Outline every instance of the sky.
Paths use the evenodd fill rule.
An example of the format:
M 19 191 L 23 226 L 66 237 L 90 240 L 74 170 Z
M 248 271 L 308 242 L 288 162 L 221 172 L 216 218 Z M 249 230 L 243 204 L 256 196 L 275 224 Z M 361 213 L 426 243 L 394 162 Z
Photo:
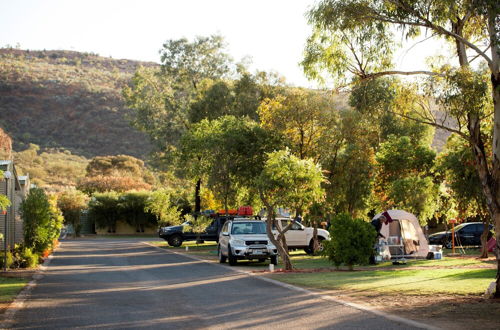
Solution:
M 237 62 L 248 55 L 252 60 L 251 70 L 276 71 L 285 76 L 288 83 L 305 87 L 316 87 L 315 83 L 307 80 L 299 64 L 302 59 L 305 42 L 311 31 L 306 19 L 305 14 L 318 0 L 123 0 L 0 0 L 0 47 L 20 45 L 21 49 L 42 50 L 71 50 L 96 53 L 102 56 L 147 61 L 159 62 L 159 50 L 165 40 L 185 37 L 192 40 L 196 36 L 207 36 L 215 33 L 224 36 L 228 44 L 228 52 Z M 425 53 L 430 53 L 426 45 L 417 45 L 408 53 L 401 53 L 396 56 L 396 62 L 400 69 L 421 69 Z

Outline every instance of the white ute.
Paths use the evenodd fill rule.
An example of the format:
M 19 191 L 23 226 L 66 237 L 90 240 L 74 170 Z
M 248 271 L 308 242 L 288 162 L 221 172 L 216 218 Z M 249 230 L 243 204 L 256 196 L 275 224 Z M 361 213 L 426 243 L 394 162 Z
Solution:
M 287 244 L 289 249 L 304 249 L 305 253 L 312 254 L 313 252 L 313 234 L 314 228 L 310 227 L 306 227 L 297 221 L 286 218 L 280 218 L 276 220 L 281 229 L 287 226 L 291 221 L 293 222 L 291 227 L 285 234 Z M 320 252 L 323 248 L 322 241 L 325 240 L 330 240 L 330 235 L 328 231 L 323 229 L 318 228 L 317 232 L 319 247 Z M 275 229 L 273 229 L 273 233 L 276 238 L 279 232 Z

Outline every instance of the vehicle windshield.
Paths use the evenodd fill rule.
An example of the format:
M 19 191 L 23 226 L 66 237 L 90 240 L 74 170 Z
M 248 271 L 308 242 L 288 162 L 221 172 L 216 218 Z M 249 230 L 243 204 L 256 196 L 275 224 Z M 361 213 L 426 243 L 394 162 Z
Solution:
M 231 233 L 231 234 L 236 235 L 258 234 L 266 234 L 266 227 L 264 222 L 254 221 L 252 222 L 234 222 L 232 226 Z
M 461 229 L 467 225 L 467 223 L 462 223 L 464 224 L 461 224 L 457 226 L 455 226 L 454 230 L 456 231 Z M 449 229 L 450 233 L 452 229 L 450 227 Z

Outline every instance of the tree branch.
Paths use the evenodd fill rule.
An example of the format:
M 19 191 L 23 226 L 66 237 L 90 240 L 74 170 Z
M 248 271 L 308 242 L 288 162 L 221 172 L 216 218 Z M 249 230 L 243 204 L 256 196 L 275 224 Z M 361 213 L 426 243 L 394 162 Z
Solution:
M 418 119 L 410 116 L 395 112 L 392 111 L 388 111 L 389 113 L 420 123 L 432 126 L 446 130 L 452 133 L 455 133 L 461 137 L 468 141 L 469 137 L 464 133 L 456 129 L 434 122 L 423 120 Z

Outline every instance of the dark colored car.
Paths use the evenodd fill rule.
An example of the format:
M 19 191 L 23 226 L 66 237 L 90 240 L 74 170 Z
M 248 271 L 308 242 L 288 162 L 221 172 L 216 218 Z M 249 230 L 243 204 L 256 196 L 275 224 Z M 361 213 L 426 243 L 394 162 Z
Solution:
M 471 222 L 469 223 L 463 223 L 455 227 L 455 246 L 478 246 L 482 244 L 480 238 L 483 232 L 484 226 L 483 222 Z M 438 245 L 442 245 L 446 248 L 452 248 L 452 235 L 451 230 L 446 231 L 435 233 L 429 236 L 429 244 Z M 492 225 L 489 225 L 490 233 L 489 231 L 488 239 L 490 239 L 492 235 L 491 231 L 493 227 Z
M 159 237 L 167 241 L 170 246 L 178 247 L 181 246 L 184 241 L 193 241 L 197 239 L 197 234 L 186 230 L 186 227 L 190 224 L 186 223 L 181 224 L 183 225 L 176 226 L 160 227 L 159 232 Z M 227 219 L 231 219 L 234 217 L 216 216 L 207 228 L 204 233 L 199 234 L 202 241 L 218 241 L 220 231 Z

